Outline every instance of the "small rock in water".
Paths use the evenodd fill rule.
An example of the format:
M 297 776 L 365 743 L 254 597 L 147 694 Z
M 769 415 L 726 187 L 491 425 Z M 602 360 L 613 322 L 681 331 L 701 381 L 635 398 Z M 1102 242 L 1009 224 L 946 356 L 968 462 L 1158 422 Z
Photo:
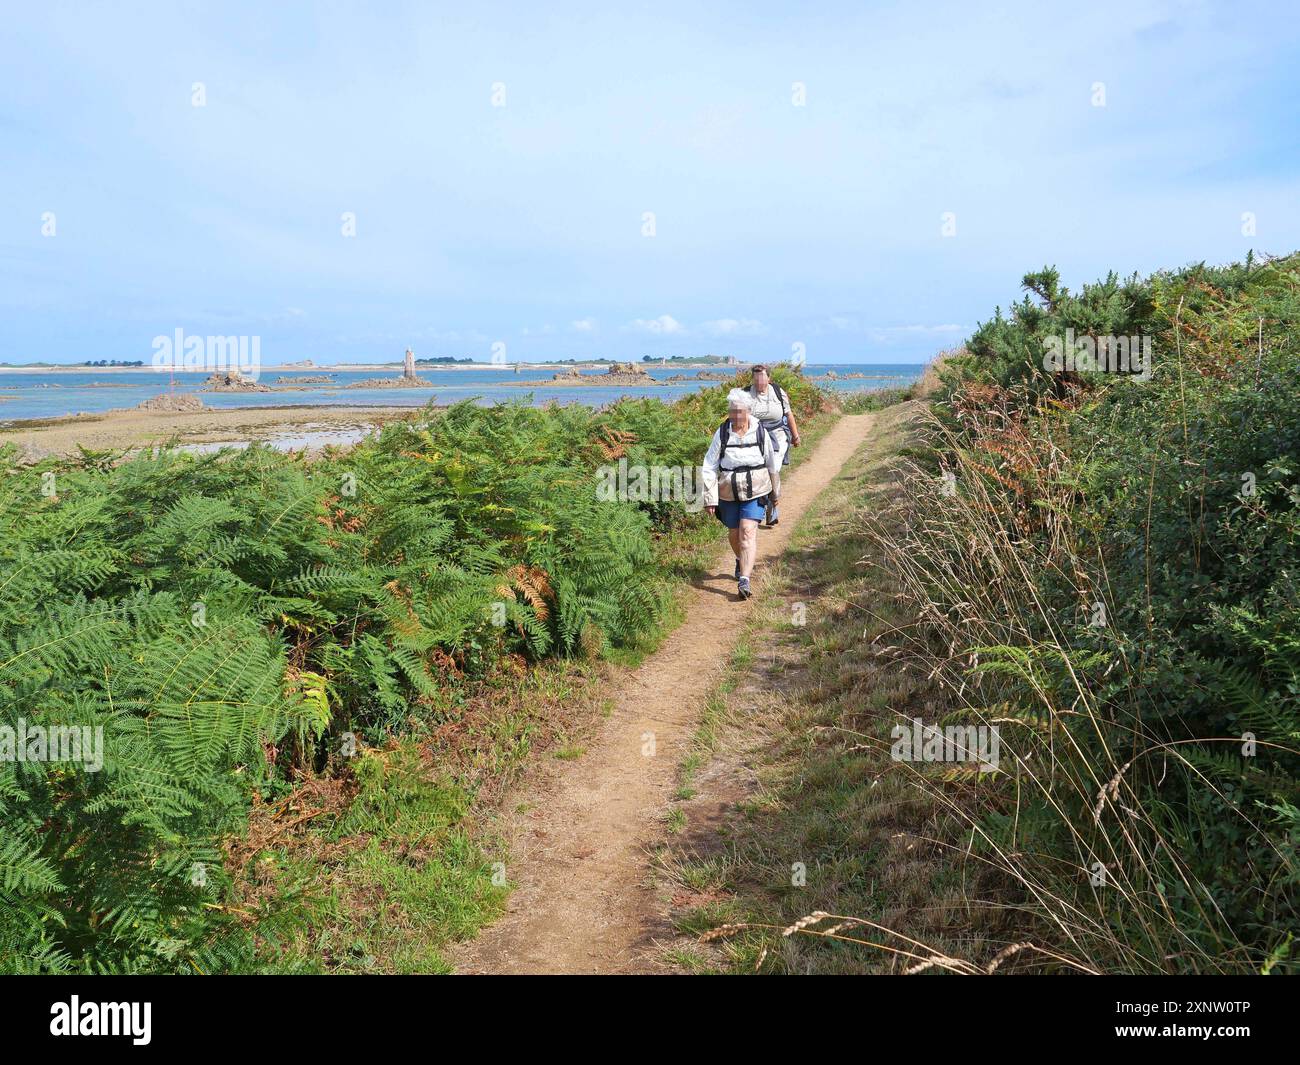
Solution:
M 215 372 L 208 377 L 202 387 L 203 391 L 220 392 L 270 392 L 270 388 L 240 374 L 238 370 L 227 372 Z
M 185 393 L 165 393 L 141 402 L 136 409 L 142 410 L 164 412 L 194 412 L 206 409 L 205 403 L 196 395 Z

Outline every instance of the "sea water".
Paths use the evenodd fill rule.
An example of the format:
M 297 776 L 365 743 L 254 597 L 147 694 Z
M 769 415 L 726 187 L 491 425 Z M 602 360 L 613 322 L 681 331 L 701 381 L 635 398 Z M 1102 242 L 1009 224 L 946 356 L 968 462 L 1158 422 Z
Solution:
M 588 385 L 575 387 L 522 388 L 515 382 L 548 379 L 557 371 L 523 365 L 517 374 L 512 366 L 475 369 L 417 368 L 418 375 L 432 383 L 428 388 L 376 389 L 348 388 L 349 383 L 400 374 L 389 367 L 334 372 L 325 367 L 262 371 L 258 382 L 269 386 L 294 385 L 294 376 L 332 374 L 332 384 L 295 386 L 291 391 L 232 393 L 200 392 L 206 373 L 176 373 L 173 385 L 167 373 L 95 371 L 18 372 L 0 367 L 0 423 L 135 407 L 142 401 L 169 391 L 198 394 L 207 407 L 218 409 L 293 406 L 367 406 L 420 407 L 432 402 L 441 406 L 468 399 L 483 405 L 512 402 L 606 405 L 626 396 L 658 397 L 667 402 L 717 383 L 691 380 L 649 387 Z M 917 380 L 923 367 L 911 364 L 808 365 L 804 372 L 814 377 L 833 370 L 840 379 L 817 383 L 840 392 L 905 386 Z M 716 368 L 647 366 L 650 377 L 659 380 Z M 600 377 L 602 370 L 583 371 L 584 376 Z M 843 375 L 857 372 L 866 377 L 845 379 Z

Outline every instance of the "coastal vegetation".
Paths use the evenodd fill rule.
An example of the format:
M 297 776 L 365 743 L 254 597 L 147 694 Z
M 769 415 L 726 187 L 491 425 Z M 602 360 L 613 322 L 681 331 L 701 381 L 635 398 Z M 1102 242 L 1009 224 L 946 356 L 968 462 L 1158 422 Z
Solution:
M 906 388 L 835 394 L 835 410 L 879 415 L 873 436 L 808 519 L 739 636 L 737 669 L 711 697 L 679 795 L 685 804 L 717 750 L 756 770 L 759 789 L 728 824 L 725 847 L 666 859 L 687 970 L 783 972 L 1294 973 L 1300 881 L 1300 256 L 1064 286 L 1052 267 L 1025 275 L 1022 295 Z M 628 399 L 607 408 L 460 405 L 389 425 L 357 447 L 309 458 L 260 446 L 202 456 L 166 448 L 133 457 L 94 451 L 31 466 L 0 450 L 0 741 L 86 726 L 103 734 L 96 767 L 17 756 L 0 761 L 0 967 L 37 972 L 435 971 L 448 968 L 442 950 L 499 914 L 507 888 L 497 843 L 482 837 L 476 817 L 541 748 L 564 760 L 580 757 L 603 663 L 633 663 L 650 653 L 677 617 L 676 592 L 716 530 L 681 499 L 601 492 L 611 468 L 693 469 L 738 377 L 672 403 Z M 979 762 L 926 755 L 926 736 L 956 729 L 998 739 Z M 814 440 L 830 400 L 800 373 L 776 371 Z M 682 831 L 691 816 L 682 804 L 668 822 Z
M 796 642 L 783 674 L 794 678 L 758 749 L 764 791 L 730 834 L 725 860 L 679 862 L 677 878 L 712 902 L 680 914 L 681 927 L 726 950 L 685 956 L 690 967 L 797 972 L 885 971 L 1167 973 L 1292 973 L 1300 969 L 1300 339 L 1300 256 L 1214 267 L 1202 265 L 1066 289 L 1053 268 L 1025 275 L 1023 299 L 983 324 L 929 373 L 931 399 L 889 411 L 890 468 L 870 456 L 811 526 L 789 582 L 819 591 L 804 625 L 748 634 L 750 646 Z M 995 766 L 943 755 L 914 741 L 917 728 L 930 737 L 958 729 L 999 736 Z M 807 890 L 791 890 L 788 866 L 795 856 L 808 862 Z M 1129 366 L 1103 358 L 1127 348 Z
M 381 836 L 406 830 L 404 852 L 437 850 L 427 866 L 433 881 L 453 865 L 476 891 L 482 864 L 457 826 L 474 799 L 451 765 L 421 764 L 418 743 L 473 727 L 484 702 L 554 661 L 584 663 L 638 652 L 670 618 L 683 541 L 709 523 L 676 500 L 597 499 L 598 471 L 612 463 L 693 469 L 725 407 L 725 385 L 669 405 L 650 399 L 625 401 L 599 412 L 583 407 L 459 406 L 386 426 L 374 439 L 312 459 L 260 446 L 201 455 L 164 448 L 130 457 L 82 449 L 77 458 L 24 466 L 11 446 L 0 453 L 0 732 L 25 745 L 44 730 L 82 729 L 102 765 L 12 756 L 0 761 L 0 967 L 27 972 L 215 972 L 274 968 L 322 905 L 305 886 L 268 874 L 261 830 L 317 795 L 334 796 L 328 836 L 372 839 L 371 862 L 406 860 L 383 851 Z M 806 418 L 823 405 L 816 387 L 784 370 L 777 378 Z
M 979 328 L 947 369 L 948 388 L 925 432 L 926 452 L 904 475 L 902 533 L 881 529 L 879 542 L 923 628 L 954 713 L 1002 726 L 1002 770 L 963 810 L 977 857 L 1004 873 L 1030 929 L 1076 963 L 1106 971 L 1293 972 L 1300 961 L 1294 938 L 1300 918 L 1300 311 L 1300 256 L 1217 267 L 1195 266 L 1122 281 L 1113 275 L 1071 293 L 1051 268 L 1025 275 L 1023 300 Z M 1072 372 L 1052 358 L 1072 336 L 1078 357 Z M 1132 359 L 1128 368 L 1102 364 L 1125 340 Z M 955 493 L 917 491 L 925 484 L 955 487 Z

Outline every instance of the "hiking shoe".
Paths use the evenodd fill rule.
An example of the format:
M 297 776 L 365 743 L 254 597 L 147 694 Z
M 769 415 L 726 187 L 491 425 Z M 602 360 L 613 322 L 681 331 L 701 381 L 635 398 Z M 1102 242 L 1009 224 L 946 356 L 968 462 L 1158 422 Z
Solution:
M 742 599 L 749 599 L 752 595 L 749 578 L 743 576 L 738 578 L 738 593 Z
M 738 582 L 741 578 L 741 564 L 739 559 L 737 559 L 735 565 L 734 577 Z

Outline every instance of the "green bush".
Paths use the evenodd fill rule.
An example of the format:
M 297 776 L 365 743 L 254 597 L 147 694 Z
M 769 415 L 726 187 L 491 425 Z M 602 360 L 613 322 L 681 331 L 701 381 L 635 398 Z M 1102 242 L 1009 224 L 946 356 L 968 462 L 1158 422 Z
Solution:
M 962 705 L 1006 731 L 1004 760 L 1017 788 L 986 792 L 972 819 L 985 856 L 1004 868 L 1059 950 L 1090 964 L 1121 971 L 1257 971 L 1295 968 L 1291 946 L 1300 915 L 1300 339 L 1300 257 L 1211 269 L 1199 266 L 1120 284 L 1113 277 L 1072 297 L 1049 269 L 1024 280 L 1036 297 L 979 329 L 947 371 L 948 396 L 937 406 L 930 447 L 915 470 L 906 543 L 894 537 L 892 551 L 918 609 L 947 653 L 941 669 Z M 1156 352 L 1150 381 L 1095 371 L 1048 373 L 1041 367 L 1045 339 L 1069 329 L 1077 335 L 1148 334 Z M 955 496 L 924 488 L 942 469 L 954 474 Z
M 829 398 L 846 414 L 857 414 L 877 412 L 912 398 L 912 390 L 908 388 L 886 388 L 882 389 L 858 390 L 830 393 Z

